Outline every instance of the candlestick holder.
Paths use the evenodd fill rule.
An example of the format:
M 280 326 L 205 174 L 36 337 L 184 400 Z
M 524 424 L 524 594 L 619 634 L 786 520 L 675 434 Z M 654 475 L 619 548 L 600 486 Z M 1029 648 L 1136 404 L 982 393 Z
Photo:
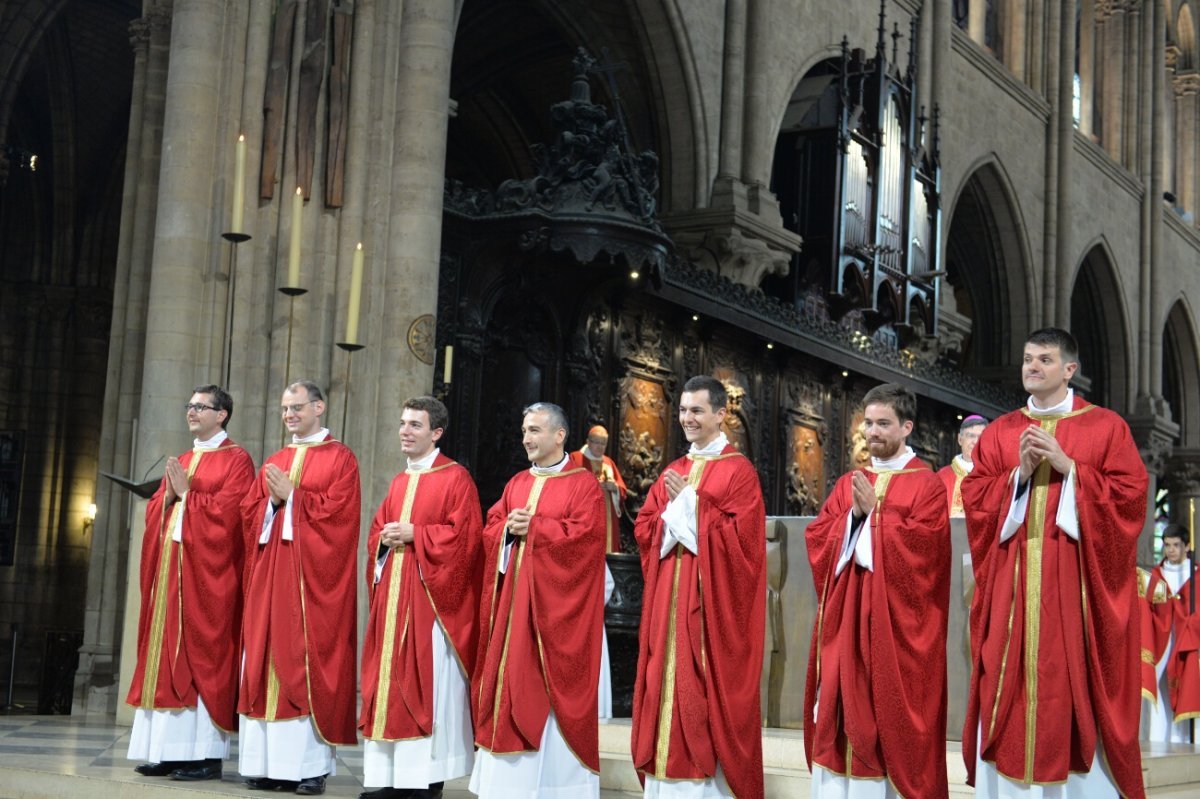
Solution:
M 305 294 L 309 290 L 299 287 L 284 286 L 277 289 L 283 294 L 289 297 L 288 335 L 287 341 L 284 380 L 291 380 L 291 365 L 292 345 L 294 322 L 294 307 L 296 298 Z
M 238 245 L 253 238 L 248 234 L 237 232 L 223 232 L 221 237 L 230 243 L 230 266 L 228 280 L 229 285 L 228 290 L 225 325 L 225 344 L 223 353 L 222 376 L 222 388 L 229 391 L 232 365 L 232 354 L 234 307 L 235 299 Z
M 347 413 L 350 402 L 351 374 L 353 354 L 366 346 L 364 345 L 355 343 L 343 342 L 337 342 L 336 346 L 347 353 L 346 367 L 345 372 L 343 410 L 341 428 L 342 439 L 344 442 L 347 435 Z

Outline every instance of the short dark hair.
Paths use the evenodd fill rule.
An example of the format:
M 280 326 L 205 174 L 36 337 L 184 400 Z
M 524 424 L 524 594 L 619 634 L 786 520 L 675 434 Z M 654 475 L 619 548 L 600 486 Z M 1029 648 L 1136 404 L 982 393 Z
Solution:
M 686 381 L 682 389 L 682 393 L 694 393 L 700 391 L 707 391 L 712 411 L 727 407 L 728 401 L 727 390 L 721 381 L 711 376 L 705 375 L 692 376 Z
M 1058 348 L 1064 361 L 1079 363 L 1079 349 L 1078 342 L 1072 334 L 1063 328 L 1048 327 L 1033 331 L 1027 338 L 1025 342 L 1047 347 L 1053 346 Z
M 289 384 L 286 388 L 287 391 L 295 391 L 300 388 L 305 388 L 310 401 L 326 401 L 322 390 L 318 384 L 312 380 L 308 379 L 299 379 Z
M 901 422 L 908 421 L 915 421 L 916 413 L 916 398 L 912 391 L 899 383 L 885 383 L 874 387 L 867 392 L 863 399 L 862 405 L 864 409 L 871 404 L 881 404 L 892 408 Z
M 221 424 L 223 430 L 225 429 L 233 414 L 233 401 L 229 393 L 221 387 L 214 384 L 197 386 L 193 390 L 192 394 L 205 394 L 210 396 L 216 410 L 225 410 L 227 415 Z
M 522 418 L 527 415 L 534 412 L 543 412 L 548 414 L 550 426 L 554 429 L 562 429 L 565 435 L 569 435 L 569 428 L 565 412 L 559 405 L 548 402 L 538 401 L 524 408 L 522 412 Z
M 1175 538 L 1181 540 L 1185 546 L 1190 542 L 1190 535 L 1187 529 L 1182 525 L 1174 523 L 1169 523 L 1163 530 L 1161 537 L 1164 541 L 1168 538 Z
M 440 428 L 444 430 L 448 425 L 448 410 L 444 403 L 432 396 L 423 395 L 410 398 L 403 403 L 403 408 L 426 412 L 429 418 L 430 428 L 435 430 Z

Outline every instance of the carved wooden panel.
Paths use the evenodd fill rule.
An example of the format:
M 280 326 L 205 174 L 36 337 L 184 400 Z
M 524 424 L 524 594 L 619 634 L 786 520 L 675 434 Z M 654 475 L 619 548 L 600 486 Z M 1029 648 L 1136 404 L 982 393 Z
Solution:
M 671 406 L 662 383 L 637 374 L 630 374 L 621 381 L 620 396 L 619 467 L 628 488 L 626 506 L 632 516 L 636 514 L 663 466 L 663 454 L 668 438 L 669 413 Z
M 755 413 L 755 405 L 748 392 L 748 379 L 744 374 L 731 367 L 719 366 L 711 370 L 711 375 L 724 385 L 728 396 L 727 403 L 727 412 L 722 428 L 730 443 L 749 458 L 754 459 L 753 432 L 753 425 L 756 420 Z
M 262 134 L 262 151 L 259 196 L 266 201 L 273 198 L 279 177 L 283 132 L 287 109 L 288 94 L 287 89 L 290 72 L 296 13 L 298 0 L 282 0 L 276 9 L 266 84 L 264 92 L 264 122 Z
M 819 510 L 825 495 L 824 445 L 817 426 L 811 422 L 797 420 L 790 425 L 788 441 L 786 500 L 788 515 L 815 515 Z

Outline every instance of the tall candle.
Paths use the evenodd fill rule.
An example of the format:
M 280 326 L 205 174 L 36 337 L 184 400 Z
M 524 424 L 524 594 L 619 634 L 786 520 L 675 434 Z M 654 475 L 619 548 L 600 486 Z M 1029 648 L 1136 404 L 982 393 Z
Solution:
M 359 242 L 353 257 L 350 294 L 345 343 L 356 344 L 360 313 L 361 290 L 363 273 L 364 257 L 363 244 Z
M 302 189 L 297 186 L 293 201 L 292 221 L 289 254 L 289 265 L 287 286 L 291 288 L 300 288 L 300 258 L 301 236 L 302 229 L 301 224 L 303 205 Z
M 246 147 L 244 134 L 239 136 L 235 151 L 235 174 L 233 190 L 231 222 L 230 233 L 243 233 L 245 174 Z
M 453 345 L 449 345 L 445 348 L 444 359 L 443 383 L 447 385 L 451 384 L 453 354 Z

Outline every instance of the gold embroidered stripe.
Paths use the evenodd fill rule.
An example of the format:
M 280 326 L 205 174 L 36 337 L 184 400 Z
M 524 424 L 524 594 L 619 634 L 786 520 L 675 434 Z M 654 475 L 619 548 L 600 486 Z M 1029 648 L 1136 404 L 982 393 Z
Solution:
M 663 671 L 656 745 L 656 763 L 655 776 L 659 779 L 665 779 L 668 758 L 674 699 L 676 654 L 676 626 L 677 598 L 681 564 L 682 544 L 676 544 L 674 555 L 673 579 L 666 639 L 666 660 Z
M 385 606 L 385 617 L 383 638 L 375 700 L 374 719 L 371 738 L 383 738 L 387 720 L 391 678 L 395 646 L 396 620 L 402 579 L 405 548 L 403 542 L 392 551 L 387 599 Z M 408 474 L 399 523 L 409 523 L 421 472 Z M 405 612 L 404 629 L 407 630 L 409 613 Z
M 1025 767 L 1024 782 L 1033 782 L 1034 757 L 1036 746 L 1036 726 L 1038 699 L 1038 666 L 1040 643 L 1041 597 L 1043 545 L 1049 487 L 1052 468 L 1049 461 L 1043 460 L 1036 469 L 1031 482 L 1026 534 L 1026 556 L 1024 647 L 1024 664 L 1026 695 L 1025 746 Z M 1040 418 L 1042 429 L 1051 436 L 1055 435 L 1059 417 Z
M 179 515 L 183 510 L 185 499 L 181 497 L 173 505 L 164 525 L 160 526 L 160 557 L 155 581 L 152 591 L 153 610 L 143 679 L 141 708 L 154 709 L 158 675 L 161 665 L 161 657 L 166 618 L 170 568 L 176 550 L 173 534 Z M 187 476 L 190 482 L 205 450 L 194 450 L 187 469 Z M 177 632 L 181 629 L 182 606 L 181 578 L 179 584 Z

